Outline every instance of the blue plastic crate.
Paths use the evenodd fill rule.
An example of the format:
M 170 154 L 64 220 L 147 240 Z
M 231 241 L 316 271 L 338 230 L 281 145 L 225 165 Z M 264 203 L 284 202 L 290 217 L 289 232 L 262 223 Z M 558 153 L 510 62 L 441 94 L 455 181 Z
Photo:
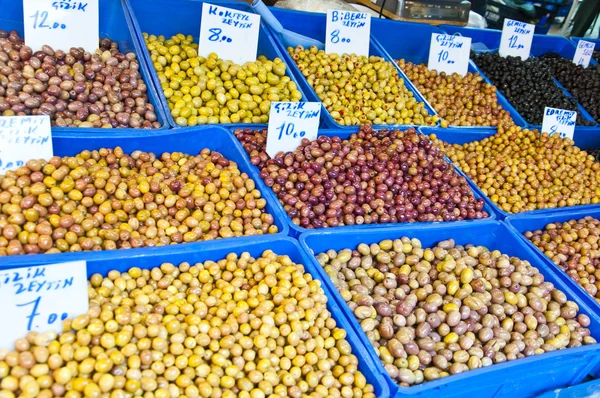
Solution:
M 175 7 L 171 0 L 123 0 L 129 12 L 137 37 L 141 52 L 150 72 L 152 83 L 160 99 L 160 103 L 166 115 L 167 120 L 172 128 L 182 128 L 174 120 L 169 109 L 167 100 L 164 95 L 162 87 L 142 35 L 144 32 L 149 34 L 162 35 L 168 38 L 179 33 L 193 36 L 197 44 L 200 31 L 202 8 L 204 1 L 179 1 Z M 258 44 L 258 56 L 263 55 L 271 60 L 278 58 L 286 61 L 281 51 L 266 27 L 261 22 Z M 254 12 L 248 3 L 239 1 L 214 1 L 206 3 L 214 3 L 220 6 L 247 12 Z M 287 74 L 296 84 L 303 96 L 303 100 L 307 100 L 300 82 L 292 72 L 292 66 L 287 62 Z M 240 123 L 223 125 L 225 127 L 235 126 L 244 127 L 264 127 L 266 124 L 244 124 Z
M 446 222 L 421 222 L 407 223 L 385 224 L 377 224 L 331 227 L 320 229 L 321 230 L 333 230 L 337 231 L 346 230 L 369 231 L 373 229 L 384 228 L 394 225 L 410 225 L 414 228 L 419 228 L 424 225 L 469 224 L 482 222 L 484 220 L 491 220 L 496 218 L 496 213 L 485 197 L 478 188 L 472 190 L 476 199 L 484 198 L 485 202 L 483 210 L 489 214 L 488 219 L 476 220 L 470 220 Z M 261 190 L 265 196 L 269 196 L 268 202 L 272 203 L 276 203 L 284 219 L 289 227 L 289 236 L 296 237 L 305 232 L 314 231 L 314 229 L 310 229 L 299 226 L 293 223 L 291 218 L 287 214 L 273 190 L 267 188 L 267 191 Z M 353 134 L 359 131 L 358 125 L 351 128 L 341 130 L 331 129 L 327 129 L 319 130 L 319 135 L 323 135 L 332 137 L 337 136 L 343 139 L 347 139 Z M 242 144 L 235 138 L 234 133 L 235 128 L 231 128 L 230 131 L 239 150 L 246 154 Z M 252 166 L 253 180 L 262 180 L 260 177 L 260 171 L 256 166 Z M 462 176 L 465 175 L 454 165 L 456 171 Z M 472 182 L 465 176 L 470 186 L 473 188 Z M 379 126 L 381 130 L 389 127 Z M 390 129 L 395 130 L 397 127 L 390 126 Z M 436 131 L 445 129 L 438 128 Z M 408 128 L 401 128 L 405 130 Z
M 149 133 L 142 137 L 137 137 L 130 134 L 105 134 L 95 133 L 75 138 L 53 135 L 53 142 L 54 154 L 58 156 L 72 156 L 84 150 L 121 147 L 126 154 L 138 150 L 153 152 L 159 156 L 163 153 L 177 151 L 195 155 L 205 148 L 217 151 L 228 159 L 237 163 L 239 169 L 255 181 L 256 187 L 267 201 L 266 211 L 274 216 L 274 222 L 279 230 L 278 234 L 269 236 L 284 236 L 288 234 L 288 227 L 280 206 L 277 201 L 273 202 L 271 189 L 267 189 L 261 179 L 255 177 L 255 169 L 249 162 L 248 157 L 234 144 L 237 140 L 229 134 L 227 130 L 214 126 L 201 130 L 190 128 L 172 130 L 162 133 Z M 173 245 L 166 247 L 150 247 L 135 249 L 89 252 L 9 256 L 0 258 L 0 266 L 7 267 L 80 260 L 110 260 L 121 257 L 130 257 L 169 253 L 174 249 Z M 194 250 L 203 250 L 205 246 L 231 240 L 244 244 L 251 241 L 254 237 L 239 237 L 227 239 L 220 239 L 213 242 L 208 241 L 182 244 L 177 245 L 190 246 Z
M 437 129 L 424 127 L 419 129 L 425 135 L 435 134 L 440 139 L 451 144 L 463 144 L 484 139 L 498 133 L 493 129 L 466 130 L 457 128 Z M 578 126 L 575 130 L 574 139 L 575 145 L 582 149 L 587 149 L 600 148 L 600 129 L 583 128 Z M 550 214 L 575 211 L 581 209 L 585 211 L 600 208 L 600 205 L 590 204 L 570 207 L 536 210 L 518 214 Z M 498 219 L 502 220 L 513 214 L 502 210 L 488 198 L 474 182 L 461 170 L 456 166 L 460 173 L 468 179 L 473 190 L 484 197 L 487 204 L 492 207 Z
M 114 270 L 125 272 L 133 267 L 148 269 L 159 266 L 164 263 L 168 263 L 176 265 L 185 262 L 192 264 L 207 261 L 218 261 L 225 258 L 229 253 L 241 254 L 248 251 L 254 258 L 260 257 L 266 250 L 271 250 L 280 255 L 288 255 L 295 263 L 304 265 L 305 271 L 312 275 L 314 279 L 318 279 L 318 274 L 314 269 L 309 257 L 299 246 L 295 240 L 285 237 L 274 238 L 268 237 L 256 237 L 249 241 L 230 240 L 223 244 L 215 242 L 205 246 L 202 250 L 188 246 L 173 248 L 168 252 L 156 253 L 144 252 L 141 256 L 124 258 L 120 257 L 112 259 L 110 263 L 98 258 L 86 258 L 88 278 L 96 272 L 106 277 L 109 271 Z M 354 332 L 346 320 L 341 314 L 337 303 L 332 297 L 332 293 L 321 283 L 328 300 L 327 307 L 336 322 L 337 326 L 347 331 L 347 339 L 352 349 L 352 353 L 358 357 L 358 368 L 363 374 L 368 382 L 374 386 L 376 397 L 390 398 L 389 389 L 382 376 L 377 371 L 361 340 Z M 55 263 L 57 257 L 52 257 Z
M 537 398 L 581 398 L 596 397 L 600 395 L 600 380 L 594 380 L 574 386 L 566 388 L 561 388 L 546 392 Z
M 140 72 L 147 87 L 147 93 L 150 103 L 154 106 L 157 119 L 161 124 L 161 129 L 152 129 L 157 130 L 167 129 L 168 125 L 164 111 L 150 78 L 150 74 L 142 57 L 141 49 L 135 36 L 134 31 L 121 0 L 99 0 L 99 19 L 100 37 L 110 39 L 118 43 L 120 51 L 124 53 L 132 52 L 136 54 L 140 67 Z M 23 1 L 0 0 L 0 29 L 18 31 L 20 36 L 24 38 L 23 11 Z M 80 137 L 82 133 L 96 133 L 113 134 L 117 129 L 67 127 L 52 127 L 52 131 Z M 144 134 L 152 130 L 125 128 L 120 128 L 118 132 L 124 132 Z
M 323 43 L 326 35 L 326 14 L 309 13 L 298 11 L 281 9 L 272 7 L 271 10 L 285 29 L 322 41 Z M 388 57 L 382 49 L 371 34 L 370 43 L 369 55 L 381 57 L 395 65 L 400 77 L 404 79 L 405 85 L 414 95 L 419 102 L 423 102 L 430 115 L 436 115 L 435 110 L 431 106 L 420 94 L 392 59 Z M 317 94 L 304 77 L 287 51 L 286 47 L 282 42 L 278 40 L 279 45 L 285 57 L 286 62 L 292 68 L 309 100 L 321 102 Z M 327 110 L 323 106 L 322 116 L 328 128 L 350 129 L 355 126 L 343 126 L 339 124 L 332 118 Z M 389 23 L 389 21 L 372 18 L 371 23 L 371 30 L 378 29 L 379 23 Z M 397 28 L 398 21 L 391 25 L 386 25 L 393 29 Z M 397 126 L 407 127 L 406 125 L 394 125 Z M 385 127 L 388 125 L 380 125 L 379 127 Z
M 446 34 L 442 29 L 430 25 L 422 24 L 396 22 L 397 28 L 402 29 L 404 40 L 399 40 L 394 36 L 389 34 L 390 27 L 383 23 L 386 21 L 382 21 L 373 25 L 371 31 L 373 36 L 389 57 L 395 60 L 403 59 L 416 64 L 428 63 L 431 35 L 435 33 Z M 527 123 L 502 94 L 499 89 L 496 92 L 499 104 L 510 113 L 516 125 L 521 126 L 527 126 Z M 468 72 L 473 73 L 479 73 L 489 85 L 493 85 L 489 79 L 482 73 L 472 61 L 468 62 Z M 462 128 L 476 128 L 477 126 L 472 127 L 459 127 Z
M 482 29 L 462 27 L 451 25 L 441 25 L 440 28 L 448 34 L 454 34 L 472 38 L 472 51 L 496 51 L 499 49 L 502 31 L 501 30 L 489 29 Z
M 460 397 L 471 396 L 494 397 L 532 397 L 551 389 L 574 385 L 582 381 L 600 360 L 598 353 L 600 344 L 558 351 L 493 365 L 489 367 L 471 371 L 407 388 L 397 386 L 386 374 L 377 355 L 353 314 L 345 304 L 340 294 L 336 292 L 335 297 L 348 320 L 367 348 L 372 358 L 377 364 L 377 371 L 383 373 L 395 397 Z M 528 261 L 539 269 L 545 278 L 566 294 L 569 299 L 578 303 L 581 313 L 587 314 L 591 320 L 590 329 L 594 337 L 600 336 L 600 317 L 579 296 L 578 292 L 573 291 L 554 274 L 508 226 L 501 222 L 491 221 L 472 225 L 428 226 L 417 229 L 407 226 L 372 230 L 367 234 L 351 231 L 318 231 L 302 234 L 300 238 L 301 245 L 309 254 L 318 254 L 330 249 L 339 250 L 346 248 L 354 248 L 360 243 L 375 243 L 387 239 L 396 239 L 404 236 L 420 239 L 424 247 L 430 247 L 440 241 L 451 238 L 461 245 L 469 243 L 485 246 Z M 332 291 L 336 288 L 314 257 L 313 262 Z

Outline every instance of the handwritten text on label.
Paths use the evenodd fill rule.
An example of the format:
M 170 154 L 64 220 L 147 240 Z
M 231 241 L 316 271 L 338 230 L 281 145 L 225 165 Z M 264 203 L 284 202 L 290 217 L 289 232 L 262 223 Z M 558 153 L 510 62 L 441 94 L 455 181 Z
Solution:
M 577 116 L 577 112 L 567 110 L 545 107 L 542 128 L 542 132 L 548 132 L 550 135 L 559 133 L 562 138 L 567 137 L 573 139 Z
M 258 15 L 236 10 L 207 3 L 203 3 L 202 16 L 200 31 L 199 55 L 206 56 L 212 53 L 216 53 L 221 59 L 230 60 L 239 64 L 256 60 L 260 22 L 260 16 Z
M 0 175 L 5 174 L 9 170 L 13 170 L 23 165 L 28 161 L 32 159 L 49 159 L 53 156 L 50 121 L 49 116 L 20 116 L 0 117 Z
M 429 69 L 448 74 L 457 73 L 463 76 L 467 74 L 468 68 L 469 57 L 471 42 L 471 38 L 451 35 L 437 34 L 432 34 L 430 46 L 430 50 L 428 64 Z
M 586 41 L 581 39 L 578 43 L 576 51 L 574 56 L 573 61 L 576 65 L 580 65 L 586 68 L 588 67 L 595 47 L 595 43 Z
M 342 54 L 346 53 L 367 56 L 369 55 L 371 16 L 367 13 L 345 11 L 329 10 L 327 14 L 326 40 L 325 43 L 326 52 L 331 53 Z
M 0 272 L 0 301 L 5 304 L 0 307 L 0 318 L 12 326 L 8 328 L 0 328 L 0 348 L 12 348 L 15 340 L 26 335 L 28 331 L 44 332 L 49 331 L 61 332 L 62 328 L 62 321 L 69 317 L 73 317 L 86 313 L 88 308 L 86 261 L 82 261 L 15 269 L 7 269 Z
M 266 149 L 268 155 L 274 157 L 279 152 L 284 152 L 291 151 L 297 148 L 304 138 L 311 140 L 317 139 L 320 117 L 321 103 L 311 102 L 273 102 L 271 106 Z
M 500 55 L 504 57 L 511 56 L 520 57 L 525 60 L 529 57 L 532 42 L 534 35 L 535 25 L 513 20 L 506 18 L 504 22 L 501 39 L 499 50 Z

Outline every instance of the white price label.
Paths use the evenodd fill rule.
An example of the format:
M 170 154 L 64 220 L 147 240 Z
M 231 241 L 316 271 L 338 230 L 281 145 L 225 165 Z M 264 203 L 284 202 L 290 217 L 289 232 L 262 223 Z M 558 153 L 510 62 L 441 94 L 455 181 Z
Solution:
M 203 3 L 198 52 L 200 56 L 206 57 L 211 53 L 216 53 L 222 60 L 229 60 L 240 65 L 246 62 L 252 62 L 256 60 L 257 55 L 260 21 L 259 15 L 236 10 L 207 3 Z
M 43 45 L 48 45 L 55 50 L 60 49 L 66 51 L 73 47 L 80 48 L 92 53 L 98 49 L 99 43 L 99 11 L 98 0 L 23 0 L 25 43 L 35 51 L 40 50 Z
M 584 68 L 587 68 L 589 64 L 591 58 L 595 47 L 595 43 L 582 40 L 581 39 L 578 43 L 576 51 L 574 56 L 573 61 L 576 65 L 580 65 Z
M 328 10 L 327 14 L 326 35 L 325 45 L 326 53 L 345 54 L 355 54 L 359 56 L 369 56 L 371 17 L 368 13 L 345 11 Z
M 553 108 L 545 107 L 542 127 L 542 131 L 551 134 L 559 134 L 563 138 L 569 138 L 573 140 L 577 116 L 577 111 L 572 111 Z
M 535 25 L 513 20 L 506 18 L 504 22 L 499 50 L 499 54 L 503 57 L 510 56 L 520 57 L 525 61 L 529 56 L 534 35 Z
M 4 324 L 11 327 L 0 327 L 0 347 L 10 349 L 14 348 L 14 340 L 25 337 L 29 331 L 42 332 L 50 331 L 61 332 L 63 320 L 87 313 L 89 307 L 88 300 L 86 261 L 76 261 L 72 262 L 15 269 L 7 269 L 0 271 L 0 300 L 3 304 L 0 308 L 0 316 Z
M 34 159 L 50 159 L 53 155 L 50 119 L 47 115 L 39 116 L 14 116 L 0 117 L 0 175 L 5 174 L 7 170 L 12 170 L 24 165 L 28 161 Z
M 439 73 L 444 72 L 449 75 L 456 73 L 462 76 L 467 74 L 471 42 L 471 38 L 459 36 L 440 34 L 432 34 L 430 48 L 428 63 L 428 69 L 435 70 Z
M 317 139 L 320 118 L 321 102 L 273 102 L 270 109 L 268 131 L 266 147 L 267 154 L 273 159 L 278 152 L 286 152 L 295 150 L 301 143 L 304 138 L 311 140 Z

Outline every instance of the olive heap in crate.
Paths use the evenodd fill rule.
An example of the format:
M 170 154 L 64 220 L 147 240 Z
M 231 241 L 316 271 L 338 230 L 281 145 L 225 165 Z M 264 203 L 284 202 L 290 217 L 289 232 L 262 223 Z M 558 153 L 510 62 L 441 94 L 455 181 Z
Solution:
M 475 63 L 509 101 L 526 121 L 534 125 L 542 125 L 545 106 L 549 107 L 577 111 L 578 109 L 576 100 L 567 96 L 563 90 L 556 85 L 550 68 L 537 58 L 529 58 L 524 61 L 518 57 L 502 57 L 496 53 L 472 53 L 471 57 Z M 578 114 L 577 125 L 593 125 L 594 123 L 585 119 Z
M 426 64 L 413 64 L 402 59 L 396 62 L 424 97 L 433 107 L 441 119 L 441 127 L 456 126 L 493 126 L 502 125 L 507 128 L 514 123 L 510 115 L 498 102 L 495 86 L 489 84 L 477 73 L 467 73 L 464 77 L 457 74 L 446 75 L 446 73 L 428 69 Z
M 126 396 L 185 397 L 293 397 L 355 396 L 366 398 L 375 398 L 374 389 L 358 369 L 358 358 L 353 354 L 344 330 L 339 328 L 326 306 L 327 298 L 319 283 L 288 257 L 268 251 L 255 260 L 248 253 L 230 254 L 216 262 L 169 264 L 150 269 L 132 268 L 127 272 L 110 271 L 107 276 L 93 275 L 89 283 L 90 308 L 87 314 L 65 321 L 62 333 L 31 333 L 15 342 L 15 351 L 0 350 L 0 395 L 45 398 L 60 396 L 77 397 Z
M 373 130 L 370 125 L 363 125 L 359 132 L 344 140 L 338 137 L 321 136 L 315 141 L 305 140 L 295 151 L 277 154 L 273 160 L 264 152 L 267 132 L 238 129 L 234 133 L 249 155 L 251 162 L 261 170 L 260 175 L 267 186 L 272 188 L 294 223 L 305 228 L 316 228 L 352 225 L 424 221 L 448 221 L 483 218 L 489 215 L 483 210 L 484 200 L 475 198 L 466 179 L 458 174 L 452 165 L 445 161 L 443 153 L 424 136 L 411 129 L 405 131 Z
M 578 305 L 544 279 L 543 275 L 526 261 L 480 246 L 456 245 L 453 239 L 442 241 L 432 248 L 424 248 L 419 240 L 403 237 L 336 251 L 330 250 L 316 256 L 369 338 L 390 377 L 402 386 L 409 386 L 500 363 L 562 349 L 596 343 L 588 328 L 590 321 L 588 315 L 578 314 Z
M 599 248 L 600 228 L 600 221 L 590 216 L 587 216 L 581 219 L 550 223 L 541 230 L 537 230 L 525 232 L 524 236 L 528 239 L 568 275 L 581 286 L 600 303 L 600 268 L 600 252 Z
M 432 134 L 430 138 L 439 145 L 450 159 L 502 210 L 509 213 L 516 213 L 535 210 L 600 203 L 600 163 L 596 162 L 593 156 L 575 146 L 573 140 L 560 137 L 557 133 L 551 136 L 536 130 L 529 130 L 514 126 L 509 129 L 499 128 L 498 133 L 482 140 L 466 143 L 462 145 L 449 144 L 439 140 Z
M 33 52 L 15 32 L 0 31 L 0 110 L 2 116 L 41 115 L 49 115 L 53 126 L 61 127 L 102 128 L 157 128 L 161 127 L 147 93 L 148 89 L 141 76 L 139 63 L 134 53 L 125 54 L 119 51 L 117 43 L 107 39 L 100 40 L 99 49 L 93 54 L 77 48 L 72 48 L 68 51 L 56 50 L 44 45 L 41 51 Z
M 262 55 L 254 62 L 250 62 L 240 65 L 218 58 L 218 54 L 211 54 L 207 57 L 198 57 L 198 44 L 194 43 L 191 35 L 178 34 L 168 39 L 162 36 L 150 35 L 144 32 L 144 38 L 171 112 L 176 124 L 182 126 L 192 126 L 205 124 L 252 123 L 267 123 L 271 101 L 296 102 L 301 100 L 302 96 L 295 83 L 286 74 L 286 65 L 281 59 L 269 60 Z
M 238 236 L 274 233 L 279 232 L 272 215 L 265 212 L 266 202 L 252 180 L 238 169 L 237 164 L 223 157 L 220 153 L 204 149 L 196 156 L 175 152 L 160 155 L 138 151 L 128 155 L 118 148 L 82 152 L 72 157 L 54 157 L 48 161 L 31 160 L 25 165 L 0 177 L 0 256 L 9 255 L 90 251 L 160 246 Z
M 417 100 L 411 91 L 406 88 L 404 81 L 393 64 L 380 57 L 374 56 L 369 57 L 350 54 L 328 54 L 314 47 L 307 49 L 300 46 L 293 48 L 288 48 L 288 52 L 331 116 L 337 123 L 345 126 L 369 123 L 378 125 L 383 124 L 401 124 L 434 125 L 439 117 L 429 115 L 424 103 Z

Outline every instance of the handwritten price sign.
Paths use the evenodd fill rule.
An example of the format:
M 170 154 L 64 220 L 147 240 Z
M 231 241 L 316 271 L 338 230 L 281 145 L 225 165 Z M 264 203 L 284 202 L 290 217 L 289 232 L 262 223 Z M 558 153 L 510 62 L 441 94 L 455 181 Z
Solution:
M 576 51 L 574 56 L 573 61 L 576 65 L 580 65 L 584 68 L 587 68 L 589 64 L 591 58 L 595 47 L 595 43 L 582 40 L 581 39 L 578 43 Z
M 328 10 L 327 15 L 326 36 L 325 49 L 327 53 L 346 54 L 355 54 L 361 56 L 369 56 L 371 16 L 367 13 L 344 11 Z
M 0 175 L 5 174 L 9 170 L 14 170 L 23 165 L 28 161 L 32 159 L 50 159 L 53 155 L 50 121 L 49 116 L 18 116 L 0 117 Z
M 535 27 L 534 25 L 513 20 L 506 18 L 504 22 L 499 50 L 499 54 L 504 57 L 509 56 L 521 57 L 524 61 L 528 58 L 530 53 Z
M 216 53 L 221 59 L 233 61 L 234 63 L 241 64 L 255 61 L 257 56 L 260 21 L 260 15 L 240 11 L 207 3 L 203 3 L 202 16 L 200 29 L 199 50 L 199 55 L 203 56 L 207 56 L 211 53 Z
M 459 36 L 440 34 L 432 34 L 430 48 L 428 64 L 428 69 L 449 74 L 456 73 L 465 76 L 468 70 L 468 65 L 471 43 L 471 38 Z
M 98 48 L 99 34 L 99 15 L 98 0 L 23 0 L 25 43 L 35 51 L 40 50 L 44 44 L 56 49 L 68 50 L 73 47 L 81 47 L 92 53 Z
M 278 152 L 286 152 L 295 150 L 301 143 L 304 138 L 311 140 L 317 139 L 320 117 L 321 103 L 313 102 L 272 102 L 270 111 L 266 149 L 267 154 L 273 158 Z
M 4 324 L 11 327 L 0 327 L 0 348 L 14 348 L 14 341 L 25 336 L 30 331 L 42 332 L 49 331 L 62 332 L 62 321 L 88 312 L 87 278 L 86 261 L 73 262 L 16 269 L 9 269 L 0 271 L 0 299 L 3 304 L 0 308 L 0 316 Z
M 545 107 L 542 128 L 542 132 L 546 132 L 550 134 L 559 134 L 563 138 L 567 137 L 568 138 L 573 139 L 577 116 L 578 112 L 547 107 Z

